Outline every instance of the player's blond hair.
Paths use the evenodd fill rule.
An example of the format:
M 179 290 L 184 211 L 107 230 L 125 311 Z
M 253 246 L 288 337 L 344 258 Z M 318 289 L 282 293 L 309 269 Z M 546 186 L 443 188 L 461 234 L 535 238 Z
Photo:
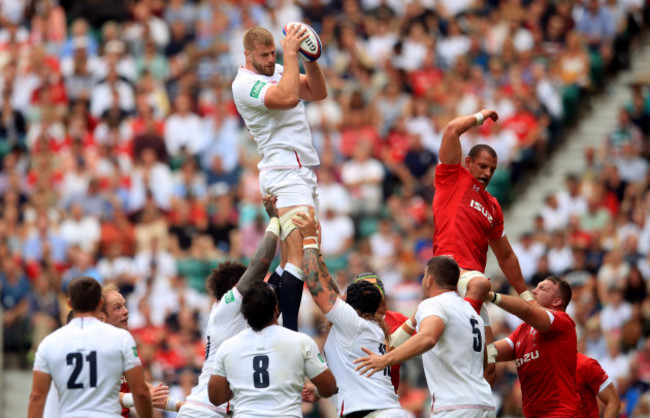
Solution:
M 254 50 L 257 45 L 269 46 L 274 44 L 274 40 L 273 36 L 270 31 L 264 28 L 259 27 L 255 27 L 250 29 L 245 32 L 243 39 L 243 43 L 245 51 L 250 51 Z

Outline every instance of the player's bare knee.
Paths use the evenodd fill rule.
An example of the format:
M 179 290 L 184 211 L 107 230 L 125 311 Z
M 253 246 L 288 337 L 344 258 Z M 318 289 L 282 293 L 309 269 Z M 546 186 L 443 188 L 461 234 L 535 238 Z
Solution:
M 475 299 L 480 300 L 484 300 L 487 295 L 491 289 L 491 285 L 490 281 L 486 277 L 478 276 L 471 279 L 468 284 L 467 288 L 467 292 L 466 296 Z

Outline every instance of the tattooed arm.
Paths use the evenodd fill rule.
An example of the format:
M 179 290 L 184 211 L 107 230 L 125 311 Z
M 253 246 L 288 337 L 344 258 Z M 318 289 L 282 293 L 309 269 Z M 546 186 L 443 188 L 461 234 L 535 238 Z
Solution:
M 324 314 L 327 314 L 333 307 L 339 295 L 339 291 L 324 262 L 320 253 L 319 249 L 315 248 L 304 248 L 303 269 L 305 276 L 304 280 L 314 300 Z M 310 237 L 317 236 L 318 225 L 314 218 L 313 208 L 310 208 L 309 215 L 302 212 L 298 213 L 293 219 L 294 224 L 299 227 L 303 237 Z
M 236 286 L 238 291 L 243 295 L 249 288 L 252 283 L 256 281 L 263 281 L 276 252 L 278 234 L 272 231 L 271 228 L 267 228 L 263 239 L 253 256 L 248 267 L 240 279 Z M 275 223 L 279 225 L 277 210 L 275 207 L 275 201 L 278 198 L 265 196 L 264 201 L 265 209 L 270 219 L 269 225 Z

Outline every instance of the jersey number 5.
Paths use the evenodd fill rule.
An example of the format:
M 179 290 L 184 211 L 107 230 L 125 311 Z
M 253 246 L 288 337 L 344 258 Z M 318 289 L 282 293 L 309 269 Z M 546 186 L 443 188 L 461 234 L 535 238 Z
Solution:
M 270 379 L 268 371 L 269 363 L 269 357 L 266 355 L 261 355 L 253 357 L 253 368 L 254 372 L 253 377 L 254 387 L 259 389 L 260 388 L 265 388 L 269 387 L 270 383 Z
M 476 325 L 478 325 L 478 321 L 476 319 L 472 318 L 471 317 L 470 322 L 470 323 L 472 327 L 473 337 L 473 350 L 477 352 L 481 352 L 482 348 L 482 337 L 480 328 Z
M 67 389 L 83 389 L 84 387 L 83 383 L 76 382 L 83 368 L 84 361 L 83 354 L 78 352 L 73 353 L 67 353 L 66 360 L 67 365 L 73 365 L 74 367 L 67 383 Z M 90 369 L 89 376 L 89 384 L 91 388 L 95 388 L 97 385 L 97 355 L 96 351 L 91 351 L 86 357 L 86 361 L 88 361 Z

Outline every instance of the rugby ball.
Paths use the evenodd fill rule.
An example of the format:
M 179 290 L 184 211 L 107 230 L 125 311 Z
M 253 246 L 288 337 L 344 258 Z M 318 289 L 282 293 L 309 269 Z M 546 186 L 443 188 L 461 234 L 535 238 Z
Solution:
M 303 23 L 293 21 L 295 22 L 290 22 L 285 25 L 282 30 L 282 39 L 284 39 L 289 28 L 295 25 L 307 28 L 308 37 L 303 41 L 298 52 L 298 55 L 302 61 L 309 62 L 317 60 L 321 55 L 322 51 L 322 47 L 320 39 L 318 35 L 313 28 Z

